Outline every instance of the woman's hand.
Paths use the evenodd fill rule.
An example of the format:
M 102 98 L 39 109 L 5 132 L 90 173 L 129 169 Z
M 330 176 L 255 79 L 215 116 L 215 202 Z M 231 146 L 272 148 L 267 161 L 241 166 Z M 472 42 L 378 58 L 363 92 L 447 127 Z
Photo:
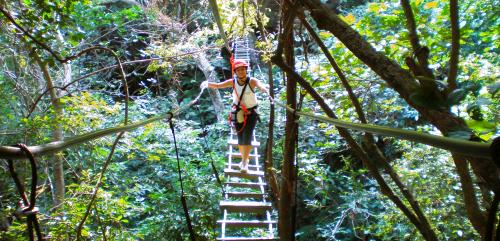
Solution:
M 200 89 L 203 89 L 208 88 L 208 81 L 203 81 L 200 86 Z

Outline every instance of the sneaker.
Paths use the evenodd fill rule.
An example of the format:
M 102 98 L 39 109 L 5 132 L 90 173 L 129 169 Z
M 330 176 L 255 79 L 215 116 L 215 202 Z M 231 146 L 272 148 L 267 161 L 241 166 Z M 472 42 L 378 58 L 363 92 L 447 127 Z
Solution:
M 243 173 L 247 173 L 248 171 L 248 163 L 246 166 L 245 163 L 242 161 L 240 164 L 240 171 Z

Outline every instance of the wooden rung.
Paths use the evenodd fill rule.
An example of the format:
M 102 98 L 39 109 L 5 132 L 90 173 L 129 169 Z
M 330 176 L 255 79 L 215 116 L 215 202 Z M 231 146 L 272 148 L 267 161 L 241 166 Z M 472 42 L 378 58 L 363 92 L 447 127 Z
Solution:
M 259 189 L 261 186 L 265 186 L 268 184 L 264 183 L 246 182 L 225 182 L 225 185 L 228 185 L 234 187 L 242 187 L 251 188 L 255 188 Z
M 266 213 L 264 212 L 272 209 L 272 207 L 271 203 L 264 202 L 248 201 L 221 201 L 219 205 L 221 209 L 225 209 L 229 212 L 238 212 L 259 213 Z
M 262 193 L 258 193 L 240 192 L 229 192 L 227 193 L 228 197 L 241 198 L 262 198 L 267 195 Z
M 229 139 L 227 143 L 234 146 L 238 146 L 238 142 L 237 139 Z M 260 142 L 256 141 L 252 141 L 251 144 L 254 147 L 258 147 L 260 146 Z
M 275 225 L 278 223 L 275 221 L 270 221 L 252 220 L 219 220 L 216 222 L 220 224 L 225 223 L 227 227 L 236 227 L 240 228 L 249 227 L 268 227 L 271 223 L 271 225 Z
M 264 172 L 260 171 L 247 170 L 249 171 L 245 173 L 244 173 L 238 170 L 228 169 L 224 169 L 224 173 L 229 176 L 236 177 L 252 179 L 256 179 L 264 176 Z
M 223 238 L 218 238 L 215 240 L 220 241 L 270 241 L 279 240 L 279 238 L 273 237 L 274 238 L 266 237 L 227 237 Z
M 227 155 L 230 155 L 235 158 L 240 158 L 242 157 L 241 153 L 234 152 L 232 153 L 227 153 Z M 260 155 L 250 154 L 249 157 L 251 158 L 260 157 Z
M 233 164 L 229 165 L 229 168 L 235 170 L 240 170 L 239 163 L 231 163 Z M 249 164 L 248 166 L 249 170 L 256 170 L 258 168 L 262 169 L 262 166 L 260 165 L 255 165 Z

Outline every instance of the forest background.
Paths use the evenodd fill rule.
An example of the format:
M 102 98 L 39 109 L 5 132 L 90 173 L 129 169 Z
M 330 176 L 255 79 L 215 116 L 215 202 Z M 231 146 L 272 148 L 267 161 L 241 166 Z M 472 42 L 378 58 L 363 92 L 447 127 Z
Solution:
M 365 1 L 299 1 L 241 1 L 218 1 L 222 26 L 230 41 L 246 34 L 257 46 L 252 59 L 253 75 L 271 85 L 276 100 L 297 106 L 300 110 L 355 122 L 361 122 L 487 143 L 498 137 L 500 72 L 498 61 L 500 24 L 498 0 L 454 1 Z M 0 146 L 17 144 L 38 145 L 130 122 L 136 122 L 168 112 L 187 104 L 200 93 L 199 85 L 203 80 L 218 81 L 229 78 L 231 73 L 224 41 L 213 17 L 209 1 L 55 0 L 42 1 L 28 0 L 12 1 L 0 0 L 2 14 L 0 20 Z M 287 238 L 291 232 L 296 240 L 474 240 L 489 238 L 488 227 L 496 224 L 498 197 L 498 165 L 478 166 L 476 159 L 415 142 L 355 131 L 347 133 L 330 124 L 301 117 L 297 122 L 281 108 L 273 108 L 262 94 L 260 109 L 262 121 L 257 128 L 260 141 L 268 144 L 267 152 L 262 150 L 276 184 L 269 191 L 280 211 L 287 208 L 282 202 L 296 198 L 296 221 L 280 220 L 280 236 Z M 55 240 L 189 240 L 181 205 L 173 138 L 167 122 L 160 121 L 147 124 L 127 133 L 91 140 L 54 154 L 38 157 L 37 205 L 42 232 Z M 225 161 L 229 91 L 211 91 L 195 106 L 175 118 L 187 200 L 197 240 L 213 240 L 218 234 L 220 188 L 214 178 L 210 162 L 222 169 Z M 20 197 L 8 169 L 8 161 L 0 160 L 0 240 L 25 240 L 26 220 L 14 214 Z M 393 82 L 354 47 L 335 28 L 335 17 L 362 37 L 349 36 L 354 44 L 369 42 L 374 52 L 393 60 L 386 66 L 400 66 L 416 87 L 406 94 L 397 79 Z M 31 179 L 29 160 L 13 160 L 21 179 L 29 183 Z M 323 10 L 333 16 L 327 28 L 319 16 Z M 335 60 L 338 69 L 320 48 L 318 37 Z M 272 139 L 267 139 L 269 123 L 273 124 Z M 286 190 L 288 181 L 297 189 Z

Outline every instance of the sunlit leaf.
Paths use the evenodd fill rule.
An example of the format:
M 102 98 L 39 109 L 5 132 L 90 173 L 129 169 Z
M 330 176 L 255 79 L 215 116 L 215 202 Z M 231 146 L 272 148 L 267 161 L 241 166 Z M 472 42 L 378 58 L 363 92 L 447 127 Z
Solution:
M 429 9 L 436 8 L 438 6 L 438 2 L 437 1 L 433 1 L 433 2 L 426 3 L 424 6 L 424 9 Z
M 347 15 L 348 16 L 343 17 L 344 21 L 345 21 L 349 24 L 351 24 L 355 23 L 356 19 L 355 19 L 354 15 L 352 15 L 351 13 Z

